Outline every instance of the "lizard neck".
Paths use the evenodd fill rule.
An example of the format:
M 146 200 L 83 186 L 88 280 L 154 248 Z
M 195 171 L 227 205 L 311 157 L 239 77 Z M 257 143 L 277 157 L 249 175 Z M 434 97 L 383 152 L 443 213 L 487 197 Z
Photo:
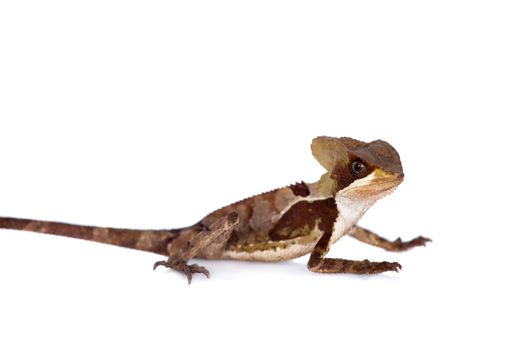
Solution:
M 348 234 L 370 207 L 378 200 L 375 198 L 362 199 L 350 198 L 340 195 L 336 195 L 335 199 L 338 211 L 338 216 L 334 225 L 332 235 L 329 243 L 332 244 L 339 240 L 343 236 Z
M 320 180 L 314 183 L 308 184 L 310 191 L 310 197 L 319 198 L 325 198 L 334 197 L 337 192 L 337 183 L 334 179 L 330 177 L 330 173 L 326 173 L 321 176 Z

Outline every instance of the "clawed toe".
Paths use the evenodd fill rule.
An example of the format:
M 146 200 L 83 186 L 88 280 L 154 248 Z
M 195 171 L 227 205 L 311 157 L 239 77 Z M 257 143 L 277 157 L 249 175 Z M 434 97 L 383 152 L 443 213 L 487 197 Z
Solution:
M 379 263 L 376 263 L 375 268 L 375 272 L 385 272 L 389 271 L 398 272 L 402 269 L 402 265 L 397 262 L 390 262 L 384 261 Z
M 210 274 L 208 270 L 205 267 L 195 264 L 189 266 L 190 268 L 190 272 L 193 273 L 200 273 L 204 275 L 208 278 L 210 278 Z
M 188 284 L 191 284 L 193 275 L 195 273 L 200 273 L 204 275 L 208 278 L 210 277 L 209 271 L 204 267 L 196 264 L 188 265 L 187 262 L 179 259 L 175 259 L 170 257 L 167 261 L 157 261 L 153 267 L 154 271 L 158 266 L 164 266 L 166 267 L 182 273 L 187 276 Z
M 159 261 L 155 262 L 155 263 L 153 267 L 153 271 L 154 270 L 159 266 L 167 266 L 167 262 L 165 261 Z
M 404 242 L 399 238 L 392 242 L 392 246 L 391 249 L 387 249 L 387 250 L 396 251 L 403 251 L 419 246 L 426 246 L 426 243 L 431 242 L 432 242 L 432 240 L 428 238 L 420 236 L 419 236 L 409 241 L 405 242 Z
M 418 243 L 418 245 L 420 245 L 425 246 L 426 244 L 427 243 L 432 242 L 432 239 L 420 236 L 415 239 Z
M 389 262 L 385 261 L 381 262 L 370 262 L 367 258 L 366 260 L 361 261 L 357 264 L 356 269 L 353 273 L 366 274 L 374 274 L 386 272 L 390 271 L 397 272 L 403 268 L 398 262 Z
M 426 246 L 426 243 L 431 242 L 432 242 L 432 240 L 428 238 L 420 236 L 419 236 L 415 238 L 406 243 L 409 247 L 410 248 L 420 246 Z
M 389 264 L 388 269 L 389 267 L 389 271 L 400 272 L 398 271 L 402 269 L 402 268 L 401 264 L 397 263 L 398 262 L 395 262 L 391 263 L 387 263 Z

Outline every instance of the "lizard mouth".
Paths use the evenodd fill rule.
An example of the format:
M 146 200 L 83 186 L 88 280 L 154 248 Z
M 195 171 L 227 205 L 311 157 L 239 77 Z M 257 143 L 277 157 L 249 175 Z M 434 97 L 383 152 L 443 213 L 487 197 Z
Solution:
M 369 175 L 364 178 L 357 180 L 346 188 L 340 191 L 342 196 L 349 197 L 382 197 L 391 193 L 392 193 L 403 180 L 404 176 L 402 173 L 392 173 L 384 171 L 381 169 L 376 169 Z

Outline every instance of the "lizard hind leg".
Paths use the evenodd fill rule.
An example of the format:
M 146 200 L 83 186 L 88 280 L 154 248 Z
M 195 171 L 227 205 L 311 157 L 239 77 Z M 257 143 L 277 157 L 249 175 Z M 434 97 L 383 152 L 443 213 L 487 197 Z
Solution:
M 222 249 L 222 247 L 226 242 L 233 231 L 234 227 L 239 223 L 239 217 L 237 213 L 233 212 L 218 219 L 208 227 L 198 224 L 183 231 L 177 239 L 172 242 L 168 248 L 169 258 L 164 261 L 157 261 L 153 267 L 154 271 L 158 266 L 164 266 L 180 272 L 186 275 L 189 284 L 191 284 L 193 273 L 200 273 L 209 278 L 209 272 L 205 267 L 194 264 L 189 265 L 188 261 L 199 254 L 205 257 L 213 257 L 218 249 Z

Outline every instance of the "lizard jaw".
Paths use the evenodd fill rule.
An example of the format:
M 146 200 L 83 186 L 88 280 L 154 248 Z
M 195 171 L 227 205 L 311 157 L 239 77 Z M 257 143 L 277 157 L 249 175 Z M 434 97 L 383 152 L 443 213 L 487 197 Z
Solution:
M 387 195 L 392 193 L 403 180 L 404 176 L 402 173 L 393 173 L 385 171 L 381 169 L 376 169 L 369 175 L 361 179 L 357 180 L 337 193 L 337 196 L 351 200 L 371 200 L 375 201 Z

